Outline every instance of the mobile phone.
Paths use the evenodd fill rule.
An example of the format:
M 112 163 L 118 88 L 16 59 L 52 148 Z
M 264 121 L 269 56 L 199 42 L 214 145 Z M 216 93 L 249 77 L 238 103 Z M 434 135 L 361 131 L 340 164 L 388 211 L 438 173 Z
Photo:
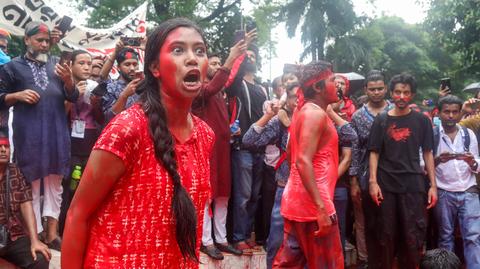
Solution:
M 245 38 L 245 30 L 237 30 L 236 32 L 235 30 L 234 37 L 234 45 L 236 44 Z
M 135 78 L 138 79 L 144 79 L 144 71 L 138 70 L 140 71 L 136 71 L 135 74 Z
M 135 47 L 139 47 L 141 44 L 142 38 L 138 37 L 121 37 L 121 40 L 125 46 Z
M 471 104 L 472 109 L 476 110 L 480 108 L 480 99 L 476 99 L 476 100 L 475 102 Z
M 439 81 L 441 82 L 441 88 L 442 90 L 448 87 L 449 90 L 452 91 L 451 85 L 451 81 L 450 78 L 443 78 Z
M 72 22 L 73 21 L 71 17 L 67 16 L 64 16 L 59 22 L 57 28 L 64 34 L 68 31 Z
M 91 94 L 92 94 L 99 97 L 103 97 L 107 92 L 107 83 L 105 82 L 101 82 L 92 90 Z
M 246 32 L 249 32 L 254 29 L 258 27 L 257 26 L 256 22 L 252 20 L 253 21 L 247 21 L 246 26 Z

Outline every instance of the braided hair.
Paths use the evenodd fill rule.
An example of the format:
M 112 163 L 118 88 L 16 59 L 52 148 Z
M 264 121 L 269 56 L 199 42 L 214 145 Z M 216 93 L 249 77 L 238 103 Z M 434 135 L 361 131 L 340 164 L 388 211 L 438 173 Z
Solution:
M 176 18 L 165 21 L 161 24 L 149 35 L 145 50 L 145 78 L 139 86 L 137 90 L 141 95 L 142 108 L 148 120 L 150 132 L 154 145 L 155 156 L 158 162 L 162 164 L 170 176 L 173 182 L 173 191 L 172 208 L 176 223 L 176 239 L 182 255 L 184 259 L 189 258 L 199 263 L 199 260 L 195 253 L 197 234 L 196 236 L 197 218 L 196 211 L 193 203 L 189 195 L 183 186 L 178 171 L 178 165 L 175 158 L 174 144 L 174 140 L 168 128 L 168 121 L 166 111 L 161 101 L 160 88 L 157 78 L 154 77 L 150 68 L 158 63 L 158 58 L 160 50 L 169 33 L 177 28 L 181 27 L 194 28 L 203 38 L 203 34 L 200 28 L 190 20 L 182 18 Z

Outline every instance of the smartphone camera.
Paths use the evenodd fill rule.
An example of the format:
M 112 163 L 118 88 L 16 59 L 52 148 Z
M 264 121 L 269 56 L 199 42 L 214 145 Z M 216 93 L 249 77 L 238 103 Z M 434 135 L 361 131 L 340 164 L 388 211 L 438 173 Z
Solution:
M 141 38 L 137 37 L 121 37 L 121 41 L 123 42 L 125 46 L 135 47 L 139 47 L 141 44 Z

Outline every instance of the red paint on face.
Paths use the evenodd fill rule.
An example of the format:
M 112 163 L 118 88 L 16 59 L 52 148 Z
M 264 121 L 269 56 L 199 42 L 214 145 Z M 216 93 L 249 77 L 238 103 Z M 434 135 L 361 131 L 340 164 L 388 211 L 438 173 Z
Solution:
M 327 101 L 329 104 L 332 103 L 338 102 L 339 98 L 338 100 L 337 89 L 335 83 L 335 78 L 332 73 L 332 76 L 331 76 L 325 80 L 325 86 Z
M 208 61 L 206 53 L 206 47 L 202 37 L 195 29 L 186 27 L 180 27 L 170 32 L 160 50 L 158 65 L 152 72 L 158 72 L 158 77 L 161 81 L 162 89 L 163 94 L 173 97 L 181 102 L 179 99 L 185 98 L 190 101 L 197 96 L 201 89 L 202 83 L 207 73 L 208 67 Z M 194 77 L 192 80 L 192 74 Z

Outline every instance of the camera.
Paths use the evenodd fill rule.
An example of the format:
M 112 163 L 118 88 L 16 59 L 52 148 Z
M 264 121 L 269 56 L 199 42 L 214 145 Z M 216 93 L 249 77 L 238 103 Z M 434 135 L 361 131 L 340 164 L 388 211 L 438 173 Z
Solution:
M 121 37 L 121 40 L 125 46 L 135 47 L 139 47 L 141 44 L 142 38 L 138 37 Z

